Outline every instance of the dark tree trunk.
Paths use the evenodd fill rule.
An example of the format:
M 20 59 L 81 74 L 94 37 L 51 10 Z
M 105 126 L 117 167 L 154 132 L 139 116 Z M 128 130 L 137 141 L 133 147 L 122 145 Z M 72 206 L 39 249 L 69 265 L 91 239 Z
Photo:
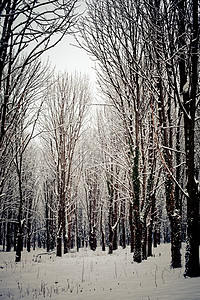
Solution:
M 101 205 L 101 210 L 100 221 L 100 225 L 101 237 L 102 251 L 105 251 L 105 235 L 103 229 L 103 209 Z
M 61 236 L 57 236 L 57 251 L 56 255 L 59 257 L 63 256 L 62 255 L 62 240 Z
M 31 250 L 31 225 L 30 221 L 28 221 L 27 228 L 27 251 L 30 252 Z
M 55 248 L 56 241 L 55 240 L 56 235 L 56 231 L 55 216 L 52 210 L 50 210 L 50 217 L 49 224 L 49 228 L 50 234 L 49 232 L 50 238 L 50 250 L 54 250 Z M 53 197 L 52 192 L 51 195 L 51 202 L 52 204 Z
M 168 178 L 166 187 L 166 191 L 167 211 L 170 222 L 171 232 L 171 255 L 172 259 L 171 261 L 171 265 L 173 268 L 177 268 L 181 267 L 181 230 L 180 213 L 176 207 L 176 203 L 174 197 L 173 198 L 174 192 L 174 187 L 173 189 L 174 184 L 172 180 L 170 175 L 168 175 Z
M 57 231 L 58 229 L 57 234 L 57 245 L 56 250 L 57 248 L 56 255 L 56 256 L 61 257 L 62 255 L 62 212 L 61 203 L 59 203 L 58 214 L 58 227 Z M 59 200 L 60 202 L 60 199 Z
M 20 201 L 18 216 L 18 228 L 17 239 L 16 256 L 15 260 L 16 262 L 20 262 L 21 260 L 21 251 L 23 251 L 23 231 L 25 223 L 25 219 L 23 222 L 22 219 L 22 211 L 23 203 L 22 188 L 21 171 L 22 170 L 18 168 L 17 170 L 18 172 L 19 187 Z
M 49 225 L 49 219 L 48 212 L 48 208 L 47 197 L 46 200 L 46 238 L 47 252 L 51 251 L 50 250 L 50 240 Z
M 142 232 L 142 259 L 145 260 L 147 259 L 147 233 L 146 218 L 144 222 L 143 221 Z
M 139 197 L 140 191 L 139 172 L 139 149 L 140 148 L 136 147 L 134 162 L 133 175 L 133 181 L 134 197 L 133 201 L 134 217 L 135 241 L 134 245 L 133 258 L 134 262 L 140 263 L 142 261 L 141 250 L 142 230 L 142 225 L 140 219 L 140 206 Z
M 65 228 L 66 224 L 64 224 L 63 229 L 63 243 L 64 251 L 63 249 L 64 253 L 64 254 L 68 253 L 68 240 L 66 234 L 66 226 Z M 77 235 L 78 237 L 78 233 L 77 231 Z
M 112 254 L 113 252 L 113 236 L 112 223 L 111 225 L 109 221 L 109 249 L 108 254 Z
M 130 239 L 131 253 L 133 253 L 134 249 L 134 233 L 133 218 L 133 206 L 131 202 L 130 203 L 129 213 L 129 217 L 130 233 Z
M 33 239 L 33 250 L 37 249 L 36 248 L 36 234 L 34 232 Z
M 113 250 L 117 250 L 118 246 L 118 237 L 117 230 L 118 226 L 119 225 L 115 226 L 115 228 L 113 232 Z M 117 202 L 115 202 L 114 207 L 113 223 L 114 226 L 117 222 Z M 115 192 L 117 194 L 116 189 Z M 117 195 L 115 196 L 117 197 Z
M 154 248 L 158 247 L 157 246 L 157 225 L 154 225 L 154 236 L 153 234 Z
M 6 223 L 4 220 L 3 225 L 3 251 L 5 251 L 6 245 Z
M 123 201 L 122 200 L 121 209 L 122 216 L 121 221 L 121 245 L 124 250 L 126 247 L 126 238 L 125 223 L 125 202 Z
M 192 6 L 193 22 L 193 33 L 191 45 L 192 52 L 192 56 L 191 61 L 192 61 L 191 82 L 191 94 L 189 108 L 189 110 L 187 105 L 187 110 L 192 119 L 185 118 L 186 150 L 186 154 L 188 177 L 188 184 L 187 188 L 189 196 L 187 200 L 187 245 L 186 262 L 186 266 L 185 275 L 191 277 L 200 276 L 199 249 L 199 243 L 197 231 L 198 226 L 199 210 L 200 195 L 197 184 L 195 181 L 195 159 L 194 155 L 195 151 L 194 140 L 195 120 L 196 100 L 197 96 L 198 76 L 198 62 L 199 30 L 198 1 L 194 0 L 192 1 L 193 7 Z
M 181 267 L 181 251 L 180 253 L 181 247 L 181 224 L 179 219 L 179 215 L 176 216 L 178 217 L 173 217 L 171 220 L 171 250 L 172 260 L 171 265 L 173 268 L 177 268 Z
M 181 245 L 181 233 L 180 212 L 177 206 L 178 201 L 175 198 L 175 194 L 174 181 L 172 177 L 173 171 L 173 158 L 171 153 L 168 148 L 173 148 L 172 138 L 173 134 L 171 128 L 172 123 L 171 118 L 171 100 L 169 96 L 168 101 L 168 110 L 166 114 L 163 92 L 163 87 L 162 78 L 160 78 L 158 85 L 159 92 L 159 96 L 160 114 L 159 112 L 160 123 L 164 128 L 162 131 L 163 143 L 166 148 L 164 152 L 165 164 L 167 169 L 165 177 L 166 177 L 165 181 L 166 201 L 166 208 L 168 216 L 170 221 L 171 233 L 171 258 L 172 256 L 171 265 L 174 269 L 175 268 L 181 267 L 181 251 L 180 253 Z M 168 134 L 167 127 L 167 123 L 171 127 Z M 159 233 L 157 231 L 155 234 L 156 241 L 157 239 L 156 235 Z M 160 70 L 160 65 L 158 62 L 158 70 Z M 173 225 L 176 224 L 176 226 Z
M 102 232 L 102 251 L 105 251 L 105 235 L 103 231 Z
M 192 2 L 192 25 L 191 23 L 192 30 L 190 54 L 190 64 L 191 66 L 189 71 L 186 63 L 187 59 L 184 52 L 181 53 L 179 62 L 180 84 L 180 90 L 183 94 L 184 107 L 186 112 L 184 116 L 185 144 L 186 157 L 187 175 L 187 190 L 188 194 L 187 203 L 187 241 L 186 258 L 185 275 L 191 277 L 200 276 L 199 251 L 199 247 L 198 236 L 196 231 L 198 227 L 199 205 L 199 199 L 200 197 L 195 179 L 195 150 L 194 141 L 195 119 L 198 80 L 198 64 L 199 30 L 198 1 L 194 0 Z M 179 23 L 179 45 L 180 49 L 187 46 L 185 38 L 186 25 L 185 25 L 187 9 L 185 5 L 185 1 L 181 0 L 178 5 L 180 22 Z M 189 89 L 183 92 L 185 84 L 190 81 L 190 94 Z
M 151 219 L 150 224 L 148 227 L 148 239 L 147 252 L 147 256 L 150 257 L 152 256 L 152 240 L 153 226 L 153 222 Z
M 18 228 L 17 241 L 16 255 L 15 262 L 20 262 L 21 260 L 21 253 L 23 249 L 23 232 L 25 220 L 23 223 L 21 220 Z
M 91 240 L 90 243 L 91 250 L 95 251 L 97 246 L 96 237 L 96 229 L 97 228 L 93 227 L 90 237 Z
M 150 223 L 148 229 L 148 237 L 147 256 L 152 256 L 152 249 L 153 237 L 152 239 L 153 231 L 153 226 L 155 218 L 155 211 L 156 201 L 155 194 L 154 192 L 151 196 L 151 204 L 150 219 Z
M 9 221 L 7 223 L 7 229 L 6 242 L 7 240 L 6 247 L 6 251 L 9 252 L 11 251 L 11 227 L 10 229 L 11 225 Z
M 109 219 L 108 223 L 109 222 L 108 226 L 109 230 L 109 249 L 108 254 L 112 254 L 113 252 L 113 241 L 114 237 L 113 226 L 114 219 L 113 221 L 113 208 L 114 194 L 113 179 L 111 176 L 111 182 L 109 181 L 107 181 L 108 192 L 109 196 Z M 111 170 L 113 173 L 113 167 L 112 165 Z
M 77 252 L 79 252 L 80 244 L 79 234 L 78 221 L 78 214 L 77 201 L 76 203 L 75 218 L 76 232 L 76 244 Z
M 6 243 L 6 251 L 9 252 L 11 251 L 11 236 L 12 238 L 11 225 L 10 221 L 11 217 L 11 211 L 9 211 L 8 214 L 7 230 Z
M 30 199 L 29 202 L 29 206 L 28 217 L 27 232 L 27 251 L 30 252 L 31 250 L 31 217 L 32 203 L 32 199 Z

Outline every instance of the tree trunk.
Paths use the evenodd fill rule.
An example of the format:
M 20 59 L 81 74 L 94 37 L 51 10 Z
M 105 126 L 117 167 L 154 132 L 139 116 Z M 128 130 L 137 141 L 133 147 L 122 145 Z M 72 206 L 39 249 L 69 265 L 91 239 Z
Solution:
M 152 240 L 153 226 L 153 222 L 151 219 L 150 224 L 148 227 L 148 239 L 147 243 L 148 241 L 147 250 L 147 256 L 150 257 L 152 256 Z
M 31 217 L 32 203 L 32 199 L 30 199 L 29 202 L 28 218 L 27 231 L 27 251 L 30 252 L 31 250 Z
M 11 250 L 11 227 L 10 229 L 11 225 L 9 221 L 8 219 L 7 225 L 7 229 L 6 242 L 7 240 L 6 247 L 6 252 L 10 252 Z
M 145 260 L 147 259 L 147 230 L 146 221 L 146 217 L 143 223 L 142 230 L 142 259 Z
M 121 222 L 121 245 L 124 250 L 126 247 L 126 239 L 125 224 L 125 203 L 126 202 L 122 201 L 121 208 L 122 215 Z
M 12 212 L 10 211 L 9 210 L 8 215 L 7 227 L 6 238 L 6 252 L 10 252 L 11 250 L 11 241 L 12 229 L 10 220 L 12 216 Z
M 80 245 L 79 236 L 78 220 L 78 213 L 77 202 L 76 200 L 76 204 L 75 217 L 75 222 L 76 230 L 75 228 L 76 232 L 76 244 L 77 252 L 79 252 Z
M 166 201 L 167 211 L 170 223 L 171 231 L 171 255 L 172 259 L 171 261 L 171 265 L 173 268 L 177 268 L 181 267 L 181 251 L 180 253 L 181 247 L 181 230 L 180 215 L 179 211 L 176 207 L 176 203 L 174 197 L 174 184 L 172 179 L 170 175 L 168 175 L 168 179 L 166 185 Z
M 133 218 L 133 206 L 131 202 L 130 203 L 129 213 L 129 217 L 130 233 L 130 239 L 131 253 L 133 253 L 134 249 L 134 233 Z
M 191 59 L 189 73 L 186 63 L 185 52 L 181 53 L 179 62 L 180 84 L 180 91 L 183 95 L 183 99 L 185 111 L 184 116 L 185 144 L 186 157 L 187 175 L 187 190 L 188 194 L 187 203 L 187 239 L 186 258 L 185 275 L 191 277 L 200 276 L 199 251 L 198 235 L 196 231 L 198 227 L 199 205 L 199 200 L 200 196 L 198 192 L 198 188 L 195 179 L 195 152 L 194 141 L 195 119 L 196 105 L 198 81 L 198 60 L 199 34 L 198 1 L 194 0 L 192 2 L 192 20 L 191 52 L 190 51 Z M 186 29 L 185 22 L 186 10 L 185 1 L 181 0 L 179 3 L 179 17 L 180 21 L 179 30 L 179 44 L 180 49 L 186 45 L 185 34 Z M 188 90 L 184 91 L 184 87 L 188 81 L 190 84 L 191 91 Z
M 105 235 L 103 229 L 103 209 L 101 205 L 101 210 L 100 221 L 100 225 L 101 237 L 102 251 L 105 251 Z
M 112 254 L 113 252 L 113 236 L 112 223 L 111 225 L 109 221 L 109 250 L 108 254 Z
M 23 249 L 23 231 L 25 223 L 25 219 L 23 222 L 22 219 L 22 212 L 23 202 L 22 189 L 21 172 L 21 167 L 19 170 L 19 168 L 17 169 L 18 173 L 19 186 L 20 202 L 18 216 L 18 227 L 17 240 L 16 255 L 15 262 L 20 262 L 21 260 L 21 252 Z
M 142 261 L 141 250 L 142 230 L 142 225 L 140 219 L 140 205 L 139 198 L 140 190 L 139 171 L 139 149 L 140 148 L 136 147 L 135 157 L 134 159 L 133 178 L 133 183 L 134 197 L 133 202 L 134 216 L 135 238 L 133 258 L 134 262 L 140 263 Z
M 71 237 L 72 239 L 71 234 L 72 236 L 71 231 L 71 227 L 72 227 L 71 223 L 72 221 L 70 216 L 68 212 L 68 227 L 67 242 L 67 247 L 69 251 L 71 248 Z
M 118 237 L 117 230 L 118 226 L 119 225 L 115 226 L 115 228 L 113 232 L 113 250 L 117 250 L 118 246 Z M 115 195 L 116 193 L 114 208 L 113 220 L 113 224 L 114 226 L 117 222 L 117 204 L 116 199 L 117 201 L 116 197 L 117 199 L 117 192 L 115 189 Z
M 147 256 L 152 256 L 152 245 L 153 241 L 152 237 L 153 233 L 153 226 L 155 219 L 155 210 L 156 202 L 155 193 L 154 193 L 150 196 L 151 198 L 151 204 L 150 219 L 150 223 L 148 229 L 148 237 Z
M 37 249 L 36 248 L 36 234 L 34 232 L 33 239 L 33 250 Z
M 17 242 L 16 255 L 15 262 L 20 262 L 21 260 L 21 253 L 23 249 L 23 231 L 25 223 L 25 219 L 23 222 L 21 220 L 18 226 Z
M 109 230 L 109 250 L 108 254 L 112 254 L 113 252 L 113 241 L 114 237 L 113 226 L 114 225 L 113 222 L 114 222 L 113 217 L 113 209 L 114 191 L 113 183 L 113 179 L 111 176 L 111 182 L 109 181 L 107 181 L 108 190 L 109 198 L 109 222 L 108 226 Z M 113 172 L 113 167 L 111 167 L 111 171 Z
M 46 200 L 46 238 L 47 252 L 49 252 L 50 248 L 50 240 L 49 227 L 49 223 L 48 212 L 48 208 L 47 197 Z
M 194 179 L 195 175 L 194 168 L 194 125 L 192 121 L 188 119 L 188 123 L 190 123 L 189 128 L 186 139 L 187 140 L 186 145 L 187 160 L 188 172 L 188 177 L 187 190 L 189 196 L 187 200 L 187 235 L 186 262 L 186 266 L 185 275 L 191 277 L 195 277 L 200 276 L 199 253 L 199 241 L 197 231 L 199 224 L 198 225 L 199 211 L 199 206 L 200 196 L 198 190 L 197 184 Z
M 154 248 L 158 247 L 157 246 L 157 224 L 154 224 L 154 236 L 153 234 Z
M 28 220 L 27 229 L 27 251 L 30 252 L 31 250 L 31 224 L 30 220 Z
M 63 240 L 64 254 L 68 253 L 68 240 L 66 234 L 67 234 L 66 231 L 66 224 L 65 223 L 67 222 L 64 222 L 63 229 Z M 64 217 L 65 219 L 65 214 Z
M 63 256 L 62 255 L 62 240 L 61 236 L 57 236 L 57 250 L 56 255 L 59 257 Z
M 57 250 L 56 255 L 59 257 L 63 256 L 62 255 L 62 214 L 61 203 L 59 203 L 58 214 L 58 224 L 57 239 Z
M 179 217 L 179 215 L 176 216 L 172 218 L 170 223 L 171 225 L 171 250 L 172 260 L 171 265 L 173 268 L 177 268 L 181 267 L 181 251 L 180 253 L 181 247 L 181 225 Z

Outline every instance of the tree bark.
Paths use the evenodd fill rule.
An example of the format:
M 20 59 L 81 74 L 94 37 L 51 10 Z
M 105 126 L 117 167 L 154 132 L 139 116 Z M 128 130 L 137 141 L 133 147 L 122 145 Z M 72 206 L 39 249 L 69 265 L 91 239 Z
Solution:
M 130 243 L 131 253 L 133 253 L 134 249 L 134 232 L 133 217 L 133 205 L 130 201 L 129 214 L 129 218 L 130 234 Z
M 11 225 L 9 220 L 8 219 L 7 226 L 6 241 L 7 241 L 6 246 L 6 252 L 10 252 L 11 250 Z
M 100 221 L 100 225 L 101 237 L 102 251 L 105 251 L 105 236 L 103 228 L 103 209 L 101 205 L 101 210 Z
M 140 263 L 142 261 L 141 250 L 142 230 L 142 226 L 140 218 L 140 204 L 139 199 L 140 191 L 139 172 L 139 147 L 136 147 L 134 162 L 133 173 L 133 189 L 134 193 L 133 204 L 134 215 L 133 213 L 134 219 L 134 223 L 135 235 L 134 233 L 135 240 L 134 245 L 133 258 L 134 262 Z
M 121 223 L 121 245 L 124 250 L 126 247 L 126 239 L 125 224 L 125 203 L 122 199 L 121 210 L 122 214 Z
M 180 82 L 180 90 L 183 95 L 184 106 L 186 113 L 184 112 L 185 147 L 186 155 L 187 177 L 187 190 L 188 194 L 187 203 L 187 239 L 186 258 L 185 275 L 191 277 L 200 276 L 199 251 L 199 245 L 198 236 L 196 231 L 198 227 L 199 205 L 200 196 L 199 194 L 197 185 L 195 181 L 195 149 L 194 140 L 195 120 L 196 104 L 198 80 L 198 58 L 199 36 L 198 2 L 199 1 L 193 0 L 192 3 L 192 26 L 191 49 L 191 69 L 188 71 L 186 64 L 186 58 L 184 53 L 181 53 L 179 64 Z M 180 48 L 186 46 L 185 35 L 186 28 L 185 24 L 186 10 L 185 1 L 181 0 L 179 3 L 179 20 L 180 18 L 179 32 L 180 40 L 179 38 Z M 184 92 L 184 87 L 189 80 L 192 89 L 189 94 L 189 88 Z

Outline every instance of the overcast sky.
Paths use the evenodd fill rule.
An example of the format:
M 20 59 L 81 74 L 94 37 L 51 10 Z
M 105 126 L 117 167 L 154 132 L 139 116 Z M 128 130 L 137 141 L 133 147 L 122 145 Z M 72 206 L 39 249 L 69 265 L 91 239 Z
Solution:
M 51 49 L 45 52 L 44 56 L 43 54 L 43 58 L 45 61 L 48 57 L 51 64 L 51 66 L 56 68 L 56 71 L 63 71 L 61 72 L 67 71 L 72 72 L 76 70 L 76 71 L 90 75 L 92 81 L 96 80 L 95 79 L 94 63 L 90 58 L 86 51 L 72 45 L 77 44 L 73 36 L 71 35 L 67 35 L 54 47 Z
M 47 51 L 42 55 L 42 59 L 45 60 L 49 59 L 50 63 L 51 63 L 51 67 L 55 67 L 55 70 L 59 72 L 59 71 L 63 72 L 67 71 L 71 73 L 75 71 L 88 74 L 90 78 L 91 83 L 96 87 L 96 77 L 94 68 L 95 64 L 94 62 L 84 50 L 79 47 L 74 46 L 74 44 L 78 46 L 76 41 L 73 35 L 68 34 L 54 47 Z M 80 0 L 77 10 L 78 13 L 82 13 L 86 8 L 85 2 Z

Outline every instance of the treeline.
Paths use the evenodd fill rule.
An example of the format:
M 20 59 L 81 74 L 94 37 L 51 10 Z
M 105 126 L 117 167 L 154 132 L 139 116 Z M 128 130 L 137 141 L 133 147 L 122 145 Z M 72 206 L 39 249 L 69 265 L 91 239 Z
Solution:
M 171 243 L 171 265 L 174 269 L 182 265 L 181 246 L 182 240 L 187 242 L 185 276 L 200 276 L 199 259 L 199 132 L 199 30 L 198 1 L 171 1 L 94 0 L 88 1 L 86 12 L 80 18 L 75 12 L 76 1 L 69 1 L 65 4 L 53 0 L 46 9 L 44 2 L 30 1 L 29 5 L 15 0 L 1 3 L 3 27 L 1 42 L 1 115 L 1 148 L 0 200 L 1 236 L 0 240 L 4 250 L 10 251 L 12 246 L 16 249 L 16 261 L 20 261 L 22 248 L 26 245 L 28 250 L 36 245 L 46 247 L 47 251 L 55 250 L 58 257 L 72 249 L 88 246 L 94 251 L 99 243 L 104 251 L 107 245 L 109 255 L 121 245 L 124 249 L 128 244 L 133 254 L 133 260 L 138 263 L 152 255 L 152 245 L 157 246 L 162 241 Z M 94 103 L 88 77 L 75 74 L 52 74 L 47 64 L 42 66 L 39 56 L 51 46 L 51 35 L 59 32 L 57 43 L 62 36 L 75 28 L 81 36 L 81 46 L 96 60 L 96 69 L 101 96 L 99 103 Z M 98 107 L 96 120 L 90 129 L 93 104 Z M 21 13 L 25 19 L 21 22 Z M 33 29 L 33 37 L 29 31 Z
M 185 276 L 199 276 L 199 235 L 197 234 L 199 226 L 199 150 L 198 134 L 199 114 L 199 1 L 132 1 L 128 0 L 122 1 L 106 0 L 108 1 L 89 1 L 87 22 L 83 19 L 79 27 L 84 41 L 83 47 L 97 59 L 97 72 L 101 89 L 105 96 L 105 101 L 113 106 L 114 113 L 112 118 L 118 119 L 121 126 L 114 126 L 119 135 L 121 129 L 121 135 L 119 142 L 126 159 L 130 186 L 131 209 L 131 215 L 134 249 L 134 261 L 140 262 L 142 257 L 141 253 L 146 236 L 148 220 L 161 183 L 165 193 L 166 209 L 170 224 L 171 234 L 171 241 L 172 267 L 181 267 L 181 232 L 183 201 L 186 200 L 187 218 L 187 247 Z M 123 155 L 118 151 L 110 157 L 115 160 L 116 154 L 120 160 Z M 112 175 L 109 179 L 109 185 L 113 188 Z M 113 192 L 111 188 L 111 199 Z

